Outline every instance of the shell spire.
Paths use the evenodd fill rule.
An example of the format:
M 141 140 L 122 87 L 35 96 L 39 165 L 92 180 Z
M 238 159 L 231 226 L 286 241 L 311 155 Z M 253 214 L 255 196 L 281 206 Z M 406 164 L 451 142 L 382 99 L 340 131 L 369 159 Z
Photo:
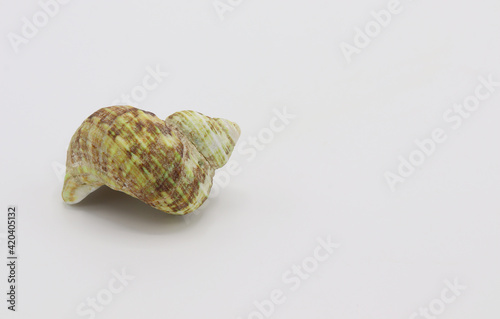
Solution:
M 206 199 L 210 191 L 215 170 L 223 166 L 228 160 L 240 135 L 240 129 L 238 125 L 228 120 L 209 117 L 194 111 L 183 111 L 174 113 L 163 122 L 155 114 L 129 106 L 113 106 L 100 109 L 87 118 L 77 130 L 71 140 L 67 155 L 66 173 L 62 196 L 64 201 L 70 204 L 78 203 L 94 190 L 104 185 L 132 196 L 166 213 L 181 215 L 191 212 L 199 207 Z
M 228 120 L 217 118 L 211 118 L 194 111 L 177 112 L 168 117 L 165 122 L 168 126 L 175 127 L 185 135 L 188 139 L 207 160 L 215 169 L 219 168 L 225 165 L 228 160 L 239 137 L 241 132 L 238 125 Z

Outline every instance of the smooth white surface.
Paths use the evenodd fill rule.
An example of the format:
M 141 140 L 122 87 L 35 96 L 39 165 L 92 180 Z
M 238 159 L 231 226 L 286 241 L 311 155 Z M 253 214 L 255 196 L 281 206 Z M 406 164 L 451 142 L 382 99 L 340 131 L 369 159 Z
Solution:
M 272 290 L 281 289 L 287 300 L 275 308 L 272 318 L 406 318 L 435 301 L 446 287 L 443 281 L 456 279 L 467 288 L 436 317 L 459 319 L 500 317 L 500 213 L 499 88 L 455 131 L 442 117 L 447 110 L 474 93 L 480 76 L 500 79 L 500 5 L 498 1 L 401 1 L 403 10 L 348 64 L 340 49 L 341 41 L 352 43 L 355 31 L 373 20 L 370 11 L 385 9 L 390 1 L 243 1 L 220 20 L 211 0 L 197 1 L 70 1 L 15 54 L 7 36 L 10 32 L 21 33 L 23 16 L 30 19 L 41 10 L 37 1 L 2 2 L 0 13 L 0 80 L 2 165 L 1 169 L 0 209 L 16 203 L 19 210 L 19 272 L 18 311 L 14 314 L 0 301 L 0 318 L 91 318 L 77 314 L 77 306 L 106 289 L 115 272 L 124 269 L 134 278 L 95 318 L 247 318 L 255 309 L 254 302 L 269 298 Z M 242 129 L 241 143 L 246 143 L 246 152 L 233 153 L 236 174 L 199 213 L 186 218 L 165 215 L 134 199 L 102 188 L 74 207 L 61 202 L 62 182 L 58 175 L 71 136 L 86 116 L 131 92 L 155 66 L 170 74 L 139 103 L 133 104 L 164 118 L 177 110 L 190 109 L 235 121 Z M 392 192 L 383 176 L 386 171 L 397 171 L 400 156 L 407 158 L 416 147 L 413 140 L 428 138 L 436 127 L 443 129 L 448 137 L 418 169 Z M 318 239 L 329 236 L 341 246 L 293 291 L 281 275 L 313 255 Z M 284 107 L 295 116 L 262 150 L 249 151 L 248 140 L 269 128 L 271 119 Z M 5 300 L 7 268 L 0 267 L 0 300 Z M 0 235 L 5 234 L 7 218 L 0 218 Z M 2 236 L 0 256 L 6 256 L 5 240 Z

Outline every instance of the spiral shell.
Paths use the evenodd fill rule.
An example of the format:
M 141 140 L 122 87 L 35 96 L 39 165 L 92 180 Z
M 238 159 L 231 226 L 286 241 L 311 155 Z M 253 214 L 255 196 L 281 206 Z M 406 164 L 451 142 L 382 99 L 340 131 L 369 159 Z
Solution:
M 183 111 L 172 114 L 163 121 L 154 114 L 129 106 L 112 106 L 100 109 L 87 118 L 77 130 L 71 140 L 67 155 L 66 173 L 62 195 L 64 201 L 71 204 L 79 202 L 93 191 L 103 185 L 132 196 L 166 213 L 180 215 L 186 214 L 198 208 L 207 198 L 210 191 L 215 170 L 223 166 L 227 162 L 240 135 L 240 129 L 237 124 L 224 119 L 211 118 L 194 111 Z

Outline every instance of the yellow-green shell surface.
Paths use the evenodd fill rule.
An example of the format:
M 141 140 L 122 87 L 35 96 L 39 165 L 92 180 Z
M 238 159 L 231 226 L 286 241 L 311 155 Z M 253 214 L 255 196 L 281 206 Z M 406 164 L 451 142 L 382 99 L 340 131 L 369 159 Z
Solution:
M 192 111 L 183 111 L 172 114 L 164 122 L 154 114 L 129 106 L 113 106 L 100 109 L 87 118 L 78 129 L 71 140 L 67 156 L 66 173 L 62 196 L 66 203 L 77 203 L 103 184 L 137 198 L 155 208 L 167 213 L 182 215 L 197 209 L 207 198 L 211 188 L 215 169 L 222 167 L 228 161 L 240 133 L 238 125 L 227 120 L 208 117 L 200 113 Z

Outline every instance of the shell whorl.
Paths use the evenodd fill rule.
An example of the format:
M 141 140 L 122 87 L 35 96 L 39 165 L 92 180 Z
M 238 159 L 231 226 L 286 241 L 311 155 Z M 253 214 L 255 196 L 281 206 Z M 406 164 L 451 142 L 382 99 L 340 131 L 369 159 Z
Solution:
M 215 168 L 219 168 L 225 165 L 229 158 L 236 142 L 239 138 L 240 132 L 239 126 L 232 122 L 224 119 L 217 118 L 213 119 L 194 111 L 177 112 L 168 117 L 165 121 L 167 125 L 178 128 L 207 160 Z
M 239 126 L 227 120 L 211 118 L 194 111 L 183 111 L 172 114 L 163 122 L 155 114 L 129 106 L 113 106 L 100 109 L 87 118 L 77 130 L 70 143 L 67 156 L 66 173 L 62 196 L 66 203 L 77 203 L 98 187 L 105 185 L 113 189 L 124 192 L 162 211 L 172 214 L 186 214 L 198 208 L 207 198 L 211 188 L 215 169 L 222 167 L 228 160 L 240 133 Z

